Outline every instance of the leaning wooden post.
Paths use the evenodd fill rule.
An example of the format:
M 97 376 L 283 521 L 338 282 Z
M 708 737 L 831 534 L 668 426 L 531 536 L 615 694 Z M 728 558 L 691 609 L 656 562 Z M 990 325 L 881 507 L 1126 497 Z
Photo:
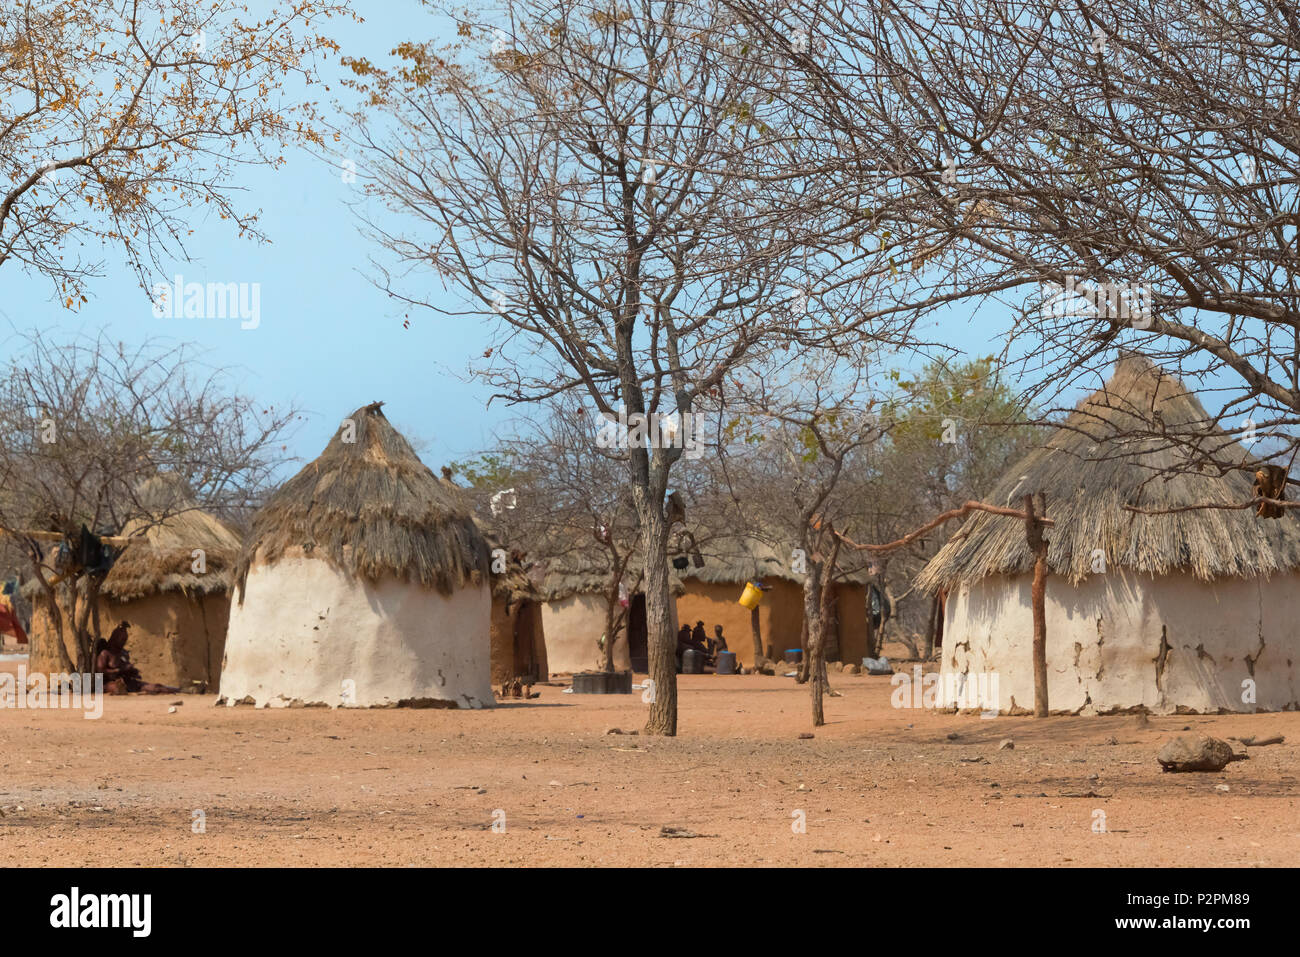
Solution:
M 1049 713 L 1046 653 L 1045 590 L 1047 573 L 1047 544 L 1043 536 L 1043 530 L 1035 511 L 1033 496 L 1026 494 L 1024 502 L 1027 542 L 1035 558 L 1031 595 L 1033 623 L 1032 649 L 1034 681 L 1034 717 L 1046 717 Z M 1039 493 L 1039 504 L 1044 518 L 1046 510 L 1045 494 Z

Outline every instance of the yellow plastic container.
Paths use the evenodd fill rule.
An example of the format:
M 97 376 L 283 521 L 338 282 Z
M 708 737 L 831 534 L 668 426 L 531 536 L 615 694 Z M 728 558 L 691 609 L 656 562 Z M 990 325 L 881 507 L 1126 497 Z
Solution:
M 751 610 L 756 609 L 761 602 L 763 597 L 763 591 L 752 582 L 748 582 L 745 587 L 741 596 L 738 600 L 738 603 Z

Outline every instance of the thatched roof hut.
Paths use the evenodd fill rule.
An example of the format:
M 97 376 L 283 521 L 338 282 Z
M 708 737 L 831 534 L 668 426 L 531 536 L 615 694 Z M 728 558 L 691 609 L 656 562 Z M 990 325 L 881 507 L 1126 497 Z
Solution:
M 679 620 L 690 625 L 703 620 L 707 634 L 712 635 L 714 625 L 721 625 L 730 648 L 746 668 L 755 664 L 751 611 L 737 602 L 747 581 L 760 580 L 767 589 L 757 611 L 762 655 L 779 660 L 787 649 L 800 648 L 805 574 L 795 563 L 794 546 L 779 549 L 771 544 L 777 536 L 766 532 L 763 537 L 699 531 L 698 551 L 704 565 L 697 566 L 693 560 L 677 572 L 684 590 L 676 602 Z M 833 587 L 833 616 L 824 649 L 829 661 L 859 662 L 867 652 L 867 584 L 870 578 L 864 558 L 842 551 L 842 562 Z
M 1138 355 L 1121 359 L 1106 386 L 1084 399 L 1046 444 L 1009 469 L 989 496 L 990 503 L 1019 507 L 1026 492 L 1046 492 L 1048 516 L 1058 524 L 1049 535 L 1048 561 L 1051 572 L 1077 584 L 1090 575 L 1100 548 L 1108 565 L 1156 576 L 1183 571 L 1205 582 L 1216 578 L 1267 576 L 1300 568 L 1300 524 L 1290 511 L 1278 521 L 1259 521 L 1252 510 L 1200 510 L 1149 516 L 1125 510 L 1126 504 L 1147 509 L 1173 509 L 1192 505 L 1241 503 L 1254 497 L 1250 472 L 1193 463 L 1184 448 L 1159 433 L 1205 432 L 1203 447 L 1216 461 L 1237 465 L 1254 461 L 1247 451 L 1219 433 L 1207 433 L 1212 420 L 1200 402 L 1174 377 Z M 980 512 L 969 519 L 923 570 L 917 584 L 929 590 L 996 574 L 1030 572 L 1034 562 L 1020 521 Z
M 579 672 L 600 667 L 603 662 L 600 642 L 607 629 L 608 592 L 611 573 L 608 561 L 591 548 L 575 546 L 559 554 L 547 557 L 538 562 L 536 573 L 542 598 L 542 627 L 545 637 L 548 669 L 553 673 Z M 614 640 L 613 652 L 615 669 L 622 670 L 637 667 L 644 669 L 647 657 L 644 600 L 638 589 L 643 563 L 639 554 L 633 554 L 628 562 L 623 580 L 629 604 L 626 625 Z
M 269 564 L 298 549 L 348 574 L 374 583 L 389 578 L 434 589 L 447 596 L 465 585 L 475 586 L 486 580 L 489 550 L 466 501 L 454 487 L 436 477 L 382 413 L 381 402 L 354 411 L 320 456 L 282 486 L 257 513 L 237 564 L 236 577 L 242 587 L 254 559 Z
M 803 617 L 803 573 L 793 568 L 793 554 L 756 537 L 698 530 L 698 553 L 704 565 L 696 565 L 689 541 L 672 543 L 670 558 L 686 558 L 687 565 L 670 576 L 674 621 L 690 625 L 702 620 L 709 638 L 715 626 L 722 625 L 729 647 L 746 667 L 755 663 L 750 611 L 737 603 L 746 581 L 761 579 L 768 588 L 758 611 L 763 654 L 779 659 L 786 649 L 799 647 Z M 609 566 L 577 547 L 542 563 L 545 571 L 542 583 L 546 640 L 551 671 L 575 671 L 594 666 L 598 659 L 598 642 L 605 629 Z M 828 643 L 830 660 L 860 661 L 867 647 L 865 567 L 863 562 L 837 577 L 834 600 L 835 618 Z M 641 557 L 634 553 L 625 576 L 629 594 L 628 628 L 614 643 L 615 667 L 645 668 L 646 656 L 644 601 L 633 586 L 641 571 Z
M 187 690 L 205 690 L 216 686 L 221 670 L 234 568 L 240 549 L 240 535 L 226 523 L 198 506 L 192 493 L 176 475 L 160 474 L 141 484 L 136 499 L 145 514 L 129 521 L 120 533 L 130 539 L 101 584 L 98 613 L 104 635 L 122 619 L 131 622 L 129 651 L 146 680 Z M 25 583 L 23 593 L 33 601 L 33 634 L 38 636 L 37 647 L 47 647 L 54 633 L 41 586 L 34 580 Z M 51 655 L 46 660 L 30 662 L 33 670 L 46 672 L 58 661 Z M 65 622 L 65 640 L 72 638 Z
M 492 680 L 493 686 L 508 685 L 517 678 L 525 684 L 546 680 L 549 674 L 541 606 L 543 595 L 535 569 L 522 552 L 507 547 L 503 538 L 484 521 L 475 519 L 490 549 L 491 561 L 492 613 L 490 627 Z
M 1300 639 L 1291 624 L 1300 608 L 1300 524 L 1290 510 L 1278 519 L 1257 518 L 1253 509 L 1185 511 L 1147 516 L 1124 508 L 1173 509 L 1194 505 L 1245 503 L 1254 497 L 1250 473 L 1234 467 L 1252 462 L 1250 454 L 1214 429 L 1205 408 L 1176 378 L 1139 356 L 1126 356 L 1103 387 L 1082 401 L 1046 444 L 1009 469 L 987 500 L 1018 507 L 1024 494 L 1046 492 L 1048 556 L 1048 632 L 1049 702 L 1053 710 L 1146 708 L 1155 711 L 1202 711 L 1294 707 L 1300 702 Z M 1000 678 L 999 708 L 1028 707 L 1032 700 L 1029 582 L 1033 562 L 1021 520 L 980 513 L 969 519 L 923 570 L 918 585 L 948 590 L 942 670 L 959 676 L 989 671 Z M 1166 436 L 1173 433 L 1201 435 L 1201 449 L 1227 468 L 1200 462 Z
M 236 568 L 241 591 L 232 613 L 221 691 L 228 703 L 359 705 L 415 704 L 474 708 L 492 705 L 489 677 L 489 549 L 462 494 L 429 471 L 375 402 L 349 415 L 322 453 L 276 492 L 254 519 Z
M 160 474 L 141 485 L 139 500 L 156 518 L 139 518 L 127 523 L 121 534 L 134 540 L 124 548 L 101 586 L 101 594 L 118 602 L 134 600 L 158 592 L 179 591 L 193 596 L 229 592 L 241 544 L 239 534 L 223 521 L 199 507 L 191 492 L 174 476 Z M 201 573 L 196 570 L 196 550 L 202 553 Z
M 778 548 L 771 543 L 777 537 L 767 532 L 761 537 L 730 533 L 708 534 L 700 532 L 698 550 L 704 564 L 697 566 L 693 560 L 677 573 L 684 580 L 690 579 L 711 584 L 741 584 L 756 579 L 766 580 L 771 579 L 784 580 L 802 585 L 806 573 L 797 570 L 794 561 L 794 546 Z M 842 550 L 835 581 L 862 584 L 870 578 L 867 568 L 868 560 L 846 550 Z

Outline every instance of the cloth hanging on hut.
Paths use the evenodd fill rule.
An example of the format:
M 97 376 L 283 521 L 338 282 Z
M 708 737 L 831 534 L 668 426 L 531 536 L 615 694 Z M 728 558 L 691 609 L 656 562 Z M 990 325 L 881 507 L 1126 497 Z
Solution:
M 874 584 L 868 585 L 868 593 L 870 614 L 873 628 L 879 628 L 882 622 L 883 610 L 883 596 L 878 587 Z

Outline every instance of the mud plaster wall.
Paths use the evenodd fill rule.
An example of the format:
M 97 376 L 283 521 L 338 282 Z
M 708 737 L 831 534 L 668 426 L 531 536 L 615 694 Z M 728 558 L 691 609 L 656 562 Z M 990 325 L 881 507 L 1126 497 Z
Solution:
M 862 584 L 836 584 L 836 607 L 838 615 L 838 628 L 839 646 L 838 655 L 831 659 L 860 664 L 867 652 L 866 607 L 866 588 Z
M 248 574 L 244 602 L 232 604 L 220 693 L 230 705 L 250 696 L 256 705 L 285 706 L 294 702 L 342 705 L 345 679 L 355 690 L 353 704 L 360 707 L 390 705 L 409 699 L 430 699 L 451 702 L 462 708 L 491 707 L 494 703 L 490 685 L 490 635 L 491 599 L 488 585 L 460 588 L 447 597 L 431 589 L 392 580 L 371 583 L 348 576 L 324 561 L 289 556 L 272 565 L 255 564 Z
M 101 634 L 106 638 L 119 621 L 128 620 L 132 626 L 127 647 L 132 659 L 145 681 L 186 688 L 194 681 L 204 682 L 210 692 L 215 690 L 219 680 L 228 622 L 230 600 L 228 594 L 220 593 L 190 598 L 176 591 L 122 603 L 101 600 L 99 609 Z M 28 663 L 29 673 L 52 673 L 60 670 L 56 657 L 48 651 L 55 632 L 42 602 L 33 610 L 32 633 L 41 653 L 32 656 Z M 65 646 L 74 665 L 76 660 L 70 625 L 65 621 Z
M 1276 710 L 1300 708 L 1300 574 L 1277 575 L 1270 579 L 1230 579 L 1206 584 L 1185 576 L 1141 577 L 1124 572 L 1093 576 L 1077 587 L 1049 577 L 1046 592 L 1048 696 L 1051 711 L 1110 711 L 1144 706 L 1154 713 Z M 1033 707 L 1031 576 L 995 576 L 952 590 L 947 608 L 941 673 L 997 673 L 1000 709 Z M 1242 702 L 1244 679 L 1256 682 L 1256 703 Z
M 605 629 L 605 596 L 593 592 L 573 595 L 567 598 L 542 604 L 542 630 L 545 642 L 547 667 L 553 675 L 603 668 L 604 661 L 598 642 Z M 613 661 L 615 670 L 629 670 L 631 666 L 625 629 L 621 629 L 614 645 Z M 671 630 L 675 634 L 678 628 L 678 605 L 670 603 Z
M 546 644 L 546 656 L 549 672 L 557 674 L 591 670 L 604 666 L 598 642 L 606 627 L 605 619 L 606 607 L 604 596 L 596 593 L 580 593 L 558 601 L 544 603 L 542 607 L 542 628 Z M 614 666 L 617 671 L 631 668 L 625 636 L 621 633 L 614 645 Z

